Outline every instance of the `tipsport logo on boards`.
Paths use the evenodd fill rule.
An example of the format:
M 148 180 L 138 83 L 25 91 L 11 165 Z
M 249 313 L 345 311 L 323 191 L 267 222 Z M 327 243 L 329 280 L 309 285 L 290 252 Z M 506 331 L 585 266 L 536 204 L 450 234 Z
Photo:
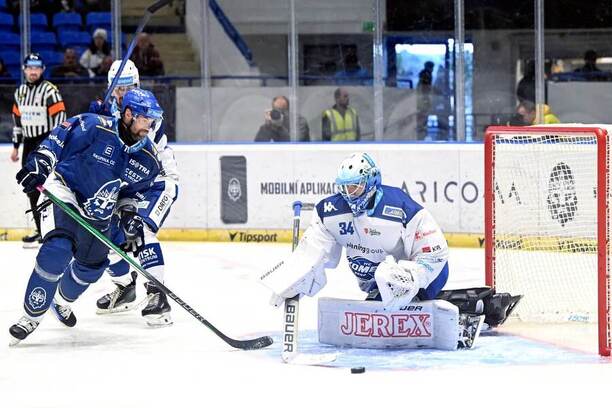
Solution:
M 278 233 L 252 233 L 240 231 L 233 232 L 229 231 L 229 237 L 231 242 L 259 243 L 264 242 L 278 242 Z

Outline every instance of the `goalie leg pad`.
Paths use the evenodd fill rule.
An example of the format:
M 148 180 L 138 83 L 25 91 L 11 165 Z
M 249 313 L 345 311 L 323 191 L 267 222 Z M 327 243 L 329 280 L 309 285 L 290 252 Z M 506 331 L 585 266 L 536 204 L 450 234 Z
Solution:
M 456 350 L 460 339 L 459 322 L 459 312 L 456 306 L 446 301 L 436 300 L 412 303 L 401 310 L 392 312 L 384 310 L 381 302 L 371 301 L 346 300 L 331 298 L 320 298 L 318 302 L 318 335 L 321 343 L 344 347 L 379 349 L 390 348 L 406 349 L 419 348 L 430 348 L 446 350 Z

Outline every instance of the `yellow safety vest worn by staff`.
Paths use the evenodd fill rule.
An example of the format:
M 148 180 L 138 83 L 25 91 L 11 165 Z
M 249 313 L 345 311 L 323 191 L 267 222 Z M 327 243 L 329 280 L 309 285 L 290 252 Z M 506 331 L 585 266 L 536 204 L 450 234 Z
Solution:
M 328 109 L 324 112 L 324 116 L 328 119 L 331 129 L 331 141 L 353 141 L 357 140 L 357 112 L 352 107 L 348 107 L 345 113 L 344 117 L 335 109 Z

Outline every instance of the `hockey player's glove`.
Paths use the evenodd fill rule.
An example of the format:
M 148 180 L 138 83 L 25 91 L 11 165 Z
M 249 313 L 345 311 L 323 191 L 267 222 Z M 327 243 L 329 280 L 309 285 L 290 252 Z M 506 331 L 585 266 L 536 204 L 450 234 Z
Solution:
M 125 235 L 126 240 L 122 247 L 126 252 L 134 252 L 144 244 L 144 223 L 143 218 L 136 213 L 136 209 L 132 207 L 132 208 L 123 210 L 120 221 L 120 225 Z
M 92 113 L 100 114 L 104 111 L 104 107 L 102 101 L 100 100 L 95 100 L 90 103 L 88 111 Z
M 35 191 L 36 187 L 43 184 L 50 173 L 52 169 L 51 159 L 43 154 L 35 152 L 28 157 L 28 161 L 20 171 L 16 175 L 17 182 L 23 186 L 23 192 L 28 193 Z

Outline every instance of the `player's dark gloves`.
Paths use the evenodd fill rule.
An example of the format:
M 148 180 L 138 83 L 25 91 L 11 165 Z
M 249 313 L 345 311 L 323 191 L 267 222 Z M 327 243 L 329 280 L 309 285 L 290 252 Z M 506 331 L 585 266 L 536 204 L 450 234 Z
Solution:
M 52 170 L 52 164 L 50 158 L 38 152 L 34 152 L 29 156 L 26 164 L 16 175 L 17 182 L 23 186 L 23 192 L 28 193 L 35 191 L 37 186 L 42 185 Z
M 134 252 L 144 244 L 144 222 L 142 217 L 138 215 L 135 208 L 131 207 L 131 208 L 122 210 L 122 213 L 120 221 L 120 225 L 125 235 L 126 240 L 121 248 L 127 252 Z

